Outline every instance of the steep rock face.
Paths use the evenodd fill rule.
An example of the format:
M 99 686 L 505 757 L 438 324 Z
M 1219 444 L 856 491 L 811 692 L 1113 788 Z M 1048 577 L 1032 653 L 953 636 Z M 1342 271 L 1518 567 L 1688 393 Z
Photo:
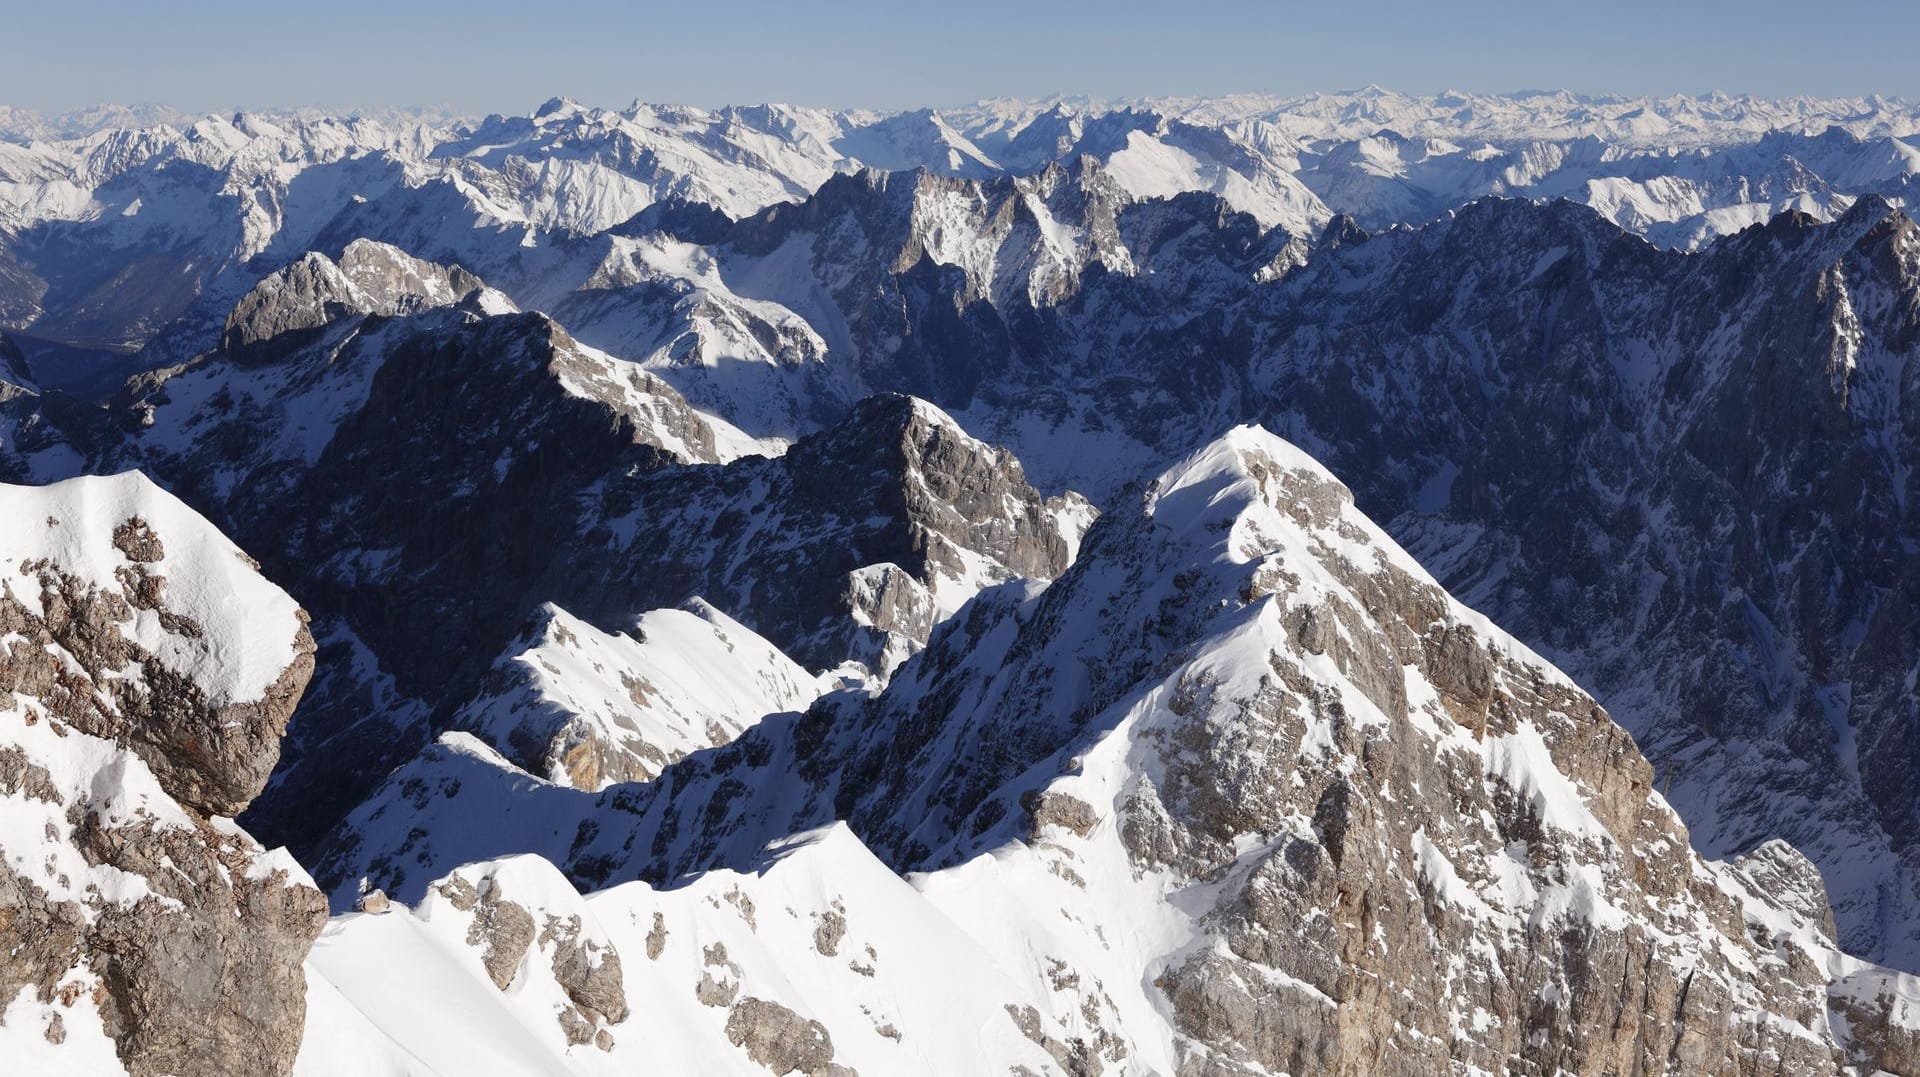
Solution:
M 986 587 L 1014 578 L 1050 579 L 1069 564 L 1092 511 L 1075 495 L 1046 499 L 1028 486 L 1011 456 L 971 438 L 938 410 L 905 397 L 878 397 L 862 403 L 844 424 L 797 444 L 780 459 L 744 458 L 724 466 L 680 467 L 606 484 L 599 500 L 583 510 L 591 521 L 525 584 L 526 602 L 551 601 L 604 634 L 634 624 L 644 611 L 702 594 L 716 606 L 749 610 L 742 624 L 805 669 L 833 671 L 852 660 L 864 668 L 840 671 L 856 680 L 889 671 L 920 646 L 936 621 Z M 473 730 L 538 776 L 556 776 L 551 748 L 516 744 L 515 735 L 492 725 L 492 691 L 483 684 L 447 699 L 447 720 L 420 721 L 405 732 L 404 754 L 390 742 L 381 750 L 387 767 L 355 791 L 355 799 L 447 725 Z M 329 847 L 308 858 L 332 893 L 367 871 L 344 873 L 353 858 Z M 764 666 L 752 644 L 728 653 L 722 676 L 749 677 Z M 586 758 L 601 757 L 636 775 L 658 773 L 658 763 L 622 751 L 609 756 L 589 747 Z M 420 879 L 415 853 L 376 847 L 367 854 L 400 862 L 411 879 Z M 339 788 L 338 764 L 321 756 L 310 780 Z M 755 702 L 722 723 L 735 732 L 768 712 Z M 626 738 L 616 727 L 590 741 L 603 747 Z M 347 815 L 355 801 L 338 798 L 335 818 Z M 374 884 L 400 893 L 392 879 L 375 878 Z M 317 812 L 305 808 L 304 826 L 312 826 Z M 617 701 L 603 715 L 629 711 Z M 697 747 L 676 736 L 677 751 Z M 370 729 L 390 737 L 385 721 Z M 585 683 L 567 690 L 592 695 Z
M 1840 1073 L 1863 1064 L 1909 1073 L 1916 981 L 1851 959 L 1836 949 L 1816 870 L 1778 844 L 1731 864 L 1700 859 L 1629 736 L 1560 672 L 1453 599 L 1354 507 L 1349 492 L 1297 449 L 1257 429 L 1239 429 L 1163 474 L 1134 506 L 1103 517 L 1074 568 L 1048 589 L 1012 583 L 977 597 L 878 696 L 829 696 L 805 718 L 763 721 L 726 747 L 681 759 L 650 784 L 591 795 L 526 781 L 490 753 L 450 743 L 401 770 L 349 824 L 338 872 L 386 882 L 402 859 L 421 870 L 512 850 L 541 853 L 634 925 L 674 946 L 675 919 L 646 917 L 644 883 L 716 867 L 711 917 L 761 925 L 761 947 L 786 939 L 783 917 L 808 909 L 813 932 L 773 948 L 778 967 L 831 969 L 861 911 L 756 891 L 763 866 L 808 853 L 788 836 L 840 818 L 894 870 L 921 869 L 914 890 L 1021 987 L 1005 997 L 1009 1028 L 1047 1056 L 1034 1072 L 1330 1073 L 1557 1072 Z M 669 983 L 724 1007 L 757 996 L 821 1023 L 840 1060 L 849 1042 L 888 1051 L 826 1003 L 755 993 L 759 967 L 729 943 L 705 961 L 710 990 L 677 971 Z M 398 824 L 434 837 L 400 846 Z M 922 1026 L 893 1025 L 911 1046 Z
M 895 865 L 939 867 L 1022 833 L 1066 851 L 1041 858 L 1082 880 L 1104 877 L 1100 845 L 1117 842 L 1133 872 L 1160 873 L 1171 890 L 1204 893 L 1189 942 L 1170 954 L 1154 982 L 1173 1011 L 1175 1065 L 1191 1072 L 1427 1072 L 1453 1064 L 1489 1072 L 1682 1067 L 1690 1072 L 1821 1071 L 1902 1042 L 1898 1036 L 1826 1043 L 1828 1002 L 1884 975 L 1837 956 L 1820 930 L 1825 907 L 1783 894 L 1817 892 L 1817 873 L 1801 860 L 1768 877 L 1749 862 L 1727 869 L 1698 861 L 1628 735 L 1558 672 L 1456 604 L 1354 508 L 1346 491 L 1297 451 L 1256 431 L 1239 431 L 1160 477 L 1137 515 L 1108 520 L 1074 571 L 1013 616 L 955 629 L 970 642 L 957 652 L 935 647 L 853 724 L 889 730 L 885 739 L 841 732 L 850 716 L 834 718 L 809 761 L 810 733 L 796 730 L 804 774 L 836 788 L 835 809 Z M 711 789 L 733 818 L 756 821 L 772 798 L 738 772 Z M 1902 1012 L 1912 984 L 1881 992 L 1889 1012 Z M 686 834 L 669 806 L 656 834 Z
M 228 819 L 260 791 L 277 757 L 279 737 L 314 666 L 305 614 L 210 525 L 136 473 L 0 490 L 0 772 L 0 933 L 14 941 L 0 967 L 7 1057 L 36 1072 L 285 1074 L 293 1062 L 304 1020 L 301 961 L 326 917 L 324 900 L 284 851 L 267 852 Z
M 326 611 L 350 609 L 355 630 L 417 684 L 439 685 L 474 658 L 468 648 L 491 644 L 524 609 L 515 581 L 548 569 L 547 558 L 573 540 L 583 525 L 574 499 L 610 473 L 651 472 L 683 462 L 718 460 L 712 428 L 667 387 L 632 367 L 581 347 L 553 322 L 539 315 L 501 315 L 475 320 L 448 334 L 406 332 L 371 374 L 363 401 L 331 430 L 314 462 L 282 497 L 256 487 L 240 488 L 228 505 L 237 518 L 257 507 L 305 522 L 273 547 Z M 473 586 L 486 577 L 509 581 L 493 589 Z M 215 447 L 197 439 L 192 448 L 203 452 Z
M 1390 245 L 1289 279 L 1283 318 L 1255 378 L 1285 394 L 1284 427 L 1353 475 L 1362 502 L 1451 586 L 1590 684 L 1641 740 L 1706 852 L 1725 856 L 1782 835 L 1814 857 L 1833 887 L 1843 938 L 1863 952 L 1909 967 L 1915 958 L 1911 781 L 1914 704 L 1902 691 L 1914 667 L 1912 605 L 1913 463 L 1920 236 L 1907 218 L 1867 201 L 1830 227 L 1786 216 L 1690 258 L 1659 253 L 1573 211 L 1490 203 L 1419 236 L 1376 237 L 1360 246 Z M 1308 328 L 1298 311 L 1351 310 Z
M 348 315 L 376 314 L 390 317 L 458 303 L 485 286 L 478 278 L 457 266 L 443 266 L 413 257 L 389 245 L 358 238 L 347 246 L 337 262 L 315 251 L 262 280 L 237 303 L 229 315 L 221 346 L 231 353 L 246 355 L 255 347 L 289 334 L 315 331 Z
M 324 646 L 316 685 L 289 739 L 286 764 L 247 821 L 302 852 L 383 775 L 443 729 L 536 608 L 550 601 L 604 631 L 628 627 L 644 612 L 706 595 L 807 667 L 826 670 L 852 659 L 884 674 L 922 642 L 936 620 L 984 585 L 1015 575 L 1052 576 L 1065 566 L 1091 512 L 1080 498 L 1041 498 L 1010 457 L 970 438 L 939 412 L 899 402 L 872 404 L 780 460 L 743 455 L 761 447 L 721 421 L 702 415 L 652 373 L 580 344 L 545 316 L 502 311 L 497 294 L 482 290 L 447 308 L 389 317 L 352 275 L 393 252 L 365 243 L 339 265 L 305 263 L 350 293 L 356 307 L 289 299 L 293 276 L 255 291 L 261 302 L 233 325 L 327 319 L 134 381 L 114 407 L 131 432 L 96 455 L 115 464 L 146 466 L 248 544 L 315 609 Z M 624 778 L 656 768 L 618 752 L 601 760 Z M 410 280 L 452 280 L 457 272 L 396 261 Z M 452 295 L 450 287 L 407 287 L 392 303 Z
M 715 427 L 645 372 L 579 345 L 546 317 L 493 311 L 484 292 L 453 308 L 391 318 L 368 313 L 334 320 L 298 340 L 275 339 L 244 359 L 221 352 L 134 385 L 118 406 L 133 431 L 102 456 L 147 468 L 247 544 L 315 610 L 324 642 L 318 682 L 289 739 L 288 764 L 249 820 L 296 844 L 299 833 L 274 828 L 278 819 L 312 819 L 315 827 L 426 740 L 426 705 L 462 670 L 477 674 L 538 600 L 523 589 L 581 529 L 578 495 L 608 474 L 652 472 L 682 461 L 719 460 Z
M 583 536 L 583 550 L 610 544 L 626 556 L 592 558 L 576 609 L 596 621 L 642 594 L 666 603 L 694 593 L 742 613 L 742 621 L 810 669 L 829 669 L 851 659 L 883 674 L 923 643 L 934 621 L 960 606 L 982 587 L 1014 577 L 1050 579 L 1068 565 L 1093 512 L 1077 494 L 1046 498 L 1027 483 L 1017 459 L 970 436 L 939 410 L 907 397 L 877 396 L 858 403 L 834 428 L 802 440 L 779 459 L 745 459 L 723 468 L 681 469 L 645 482 L 609 486 L 599 528 Z
M 1117 208 L 1112 219 L 1132 270 L 1087 269 L 1069 293 L 1041 305 L 975 284 L 990 277 L 965 260 L 965 227 L 1001 234 L 957 212 L 937 245 L 914 245 L 916 205 L 898 178 L 836 180 L 807 203 L 756 216 L 705 247 L 730 289 L 805 314 L 829 348 L 818 363 L 765 369 L 799 400 L 837 399 L 838 380 L 915 390 L 1020 456 L 1036 483 L 1112 499 L 1153 460 L 1193 448 L 1202 431 L 1254 419 L 1283 432 L 1350 477 L 1362 505 L 1447 583 L 1590 685 L 1649 750 L 1708 853 L 1728 856 L 1783 835 L 1814 858 L 1833 885 L 1837 922 L 1850 945 L 1905 966 L 1920 963 L 1910 775 L 1915 712 L 1904 686 L 1916 665 L 1910 563 L 1920 458 L 1913 438 L 1920 244 L 1911 220 L 1871 197 L 1830 225 L 1790 213 L 1691 255 L 1659 250 L 1571 203 L 1476 202 L 1425 228 L 1369 236 L 1346 219 L 1329 226 L 1305 258 L 1205 196 Z M 952 203 L 984 197 L 984 187 L 940 180 Z M 809 270 L 768 286 L 767 264 L 792 268 L 804 254 Z M 903 249 L 909 264 L 851 272 Z
M 6 491 L 10 562 L 15 574 L 6 591 L 7 633 L 25 640 L 10 653 L 7 680 L 12 691 L 32 695 L 66 724 L 92 736 L 121 742 L 141 756 L 171 797 L 204 814 L 231 815 L 258 793 L 273 765 L 281 733 L 312 670 L 313 643 L 303 614 L 288 596 L 260 578 L 253 562 L 178 502 L 135 473 L 108 478 L 76 479 L 46 489 L 10 488 Z M 63 652 L 88 678 L 69 682 L 53 652 Z M 258 624 L 234 626 L 234 608 L 256 604 Z M 170 559 L 165 533 L 184 532 Z

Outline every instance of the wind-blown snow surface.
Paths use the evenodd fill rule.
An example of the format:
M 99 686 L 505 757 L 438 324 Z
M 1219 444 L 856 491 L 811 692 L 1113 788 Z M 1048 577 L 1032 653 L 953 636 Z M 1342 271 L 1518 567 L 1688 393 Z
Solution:
M 113 476 L 75 478 L 45 487 L 0 486 L 0 518 L 9 524 L 0 536 L 0 581 L 32 611 L 41 603 L 39 572 L 49 562 L 92 587 L 116 591 L 135 560 L 109 540 L 118 526 L 131 519 L 141 519 L 156 534 L 193 536 L 165 548 L 166 608 L 133 609 L 127 636 L 175 673 L 199 683 L 214 706 L 260 699 L 296 656 L 291 644 L 300 627 L 298 605 L 283 590 L 261 577 L 251 559 L 181 502 L 136 472 Z M 190 618 L 198 630 L 182 631 L 168 616 Z
M 378 1060 L 368 1072 L 455 1073 L 474 1049 L 509 1051 L 532 1072 L 944 1073 L 1091 1072 L 1499 1073 L 1534 1067 L 1581 1071 L 1601 1059 L 1694 1072 L 1825 1072 L 1910 1049 L 1920 983 L 1840 955 L 1812 865 L 1782 846 L 1729 865 L 1697 858 L 1628 736 L 1560 672 L 1442 592 L 1311 458 L 1261 430 L 1243 427 L 1163 473 L 1135 509 L 1102 518 L 1077 565 L 1049 589 L 1011 583 L 977 598 L 876 697 L 847 693 L 670 766 L 654 782 L 591 794 L 546 785 L 459 734 L 399 773 L 351 820 L 339 853 L 414 907 L 336 919 L 310 962 L 316 999 L 301 1071 L 336 1072 L 350 1058 Z M 618 953 L 629 1020 L 579 1026 L 565 964 L 517 942 L 501 961 L 497 911 L 482 930 L 445 911 L 470 875 L 522 870 L 530 853 L 597 887 L 583 902 L 556 876 L 481 890 L 479 899 L 588 923 Z
M 543 606 L 531 631 L 494 665 L 478 694 L 456 711 L 449 724 L 471 732 L 554 783 L 594 791 L 619 781 L 642 781 L 656 777 L 663 767 L 693 751 L 730 742 L 750 723 L 768 714 L 804 710 L 821 691 L 821 683 L 767 641 L 703 601 L 695 598 L 683 608 L 643 613 L 629 632 L 606 633 L 551 604 Z

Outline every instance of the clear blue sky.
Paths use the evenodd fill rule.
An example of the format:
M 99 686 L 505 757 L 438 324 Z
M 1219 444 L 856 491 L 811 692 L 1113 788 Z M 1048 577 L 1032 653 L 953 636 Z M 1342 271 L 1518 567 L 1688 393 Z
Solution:
M 556 93 L 610 106 L 638 99 L 706 104 L 767 101 L 884 107 L 957 103 L 986 96 L 1064 93 L 1113 96 L 1339 89 L 1373 82 L 1410 92 L 1555 88 L 1635 94 L 1723 90 L 1771 95 L 1880 93 L 1920 98 L 1920 4 L 1909 0 L 1594 0 L 1582 4 L 1547 0 L 1312 0 L 1105 0 L 976 0 L 865 2 L 846 0 L 504 3 L 499 0 L 331 0 L 327 2 L 0 0 L 0 103 L 51 111 L 97 102 L 161 102 L 197 110 L 315 104 L 343 106 L 446 104 L 474 111 L 526 112 Z

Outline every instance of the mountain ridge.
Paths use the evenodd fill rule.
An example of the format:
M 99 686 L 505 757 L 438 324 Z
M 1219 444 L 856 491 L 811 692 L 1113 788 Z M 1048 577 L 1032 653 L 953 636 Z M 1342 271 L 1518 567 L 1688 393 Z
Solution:
M 0 146 L 0 480 L 0 553 L 24 565 L 0 601 L 0 747 L 0 883 L 58 943 L 0 959 L 0 1036 L 48 1065 L 141 1073 L 192 1068 L 193 1043 L 150 1002 L 201 986 L 229 1067 L 450 1076 L 504 1058 L 528 1072 L 965 1072 L 1089 1073 L 1920 1072 L 1920 939 L 1920 719 L 1911 688 L 1920 665 L 1920 230 L 1904 206 L 1920 161 L 1904 102 L 1393 93 L 1373 86 L 1341 95 L 875 111 L 548 102 L 527 116 L 475 119 L 241 114 Z M 214 919 L 209 939 L 262 984 L 248 1000 L 150 961 L 122 984 L 111 963 Z M 35 897 L 66 865 L 111 907 L 112 939 Z M 151 878 L 171 855 L 198 889 L 127 906 L 109 867 Z M 123 826 L 135 802 L 167 825 Z
M 830 696 L 799 721 L 768 718 L 728 745 L 680 759 L 652 783 L 590 795 L 523 786 L 542 811 L 454 831 L 437 820 L 505 807 L 498 789 L 528 776 L 455 738 L 396 774 L 338 837 L 327 872 L 418 900 L 449 865 L 489 858 L 488 845 L 540 851 L 590 896 L 623 954 L 659 954 L 690 930 L 707 955 L 640 976 L 684 976 L 686 1025 L 720 1031 L 777 1071 L 737 1029 L 772 1005 L 820 1024 L 808 1069 L 867 1062 L 935 1030 L 899 1021 L 873 1040 L 835 992 L 795 993 L 782 984 L 829 977 L 845 931 L 880 941 L 852 964 L 901 978 L 892 919 L 834 881 L 867 857 L 911 874 L 917 892 L 997 953 L 1006 940 L 1042 1002 L 1008 1002 L 1012 1022 L 1064 1072 L 1432 1072 L 1437 1052 L 1482 1073 L 1602 1057 L 1719 1073 L 1769 1066 L 1821 1073 L 1855 1050 L 1902 1062 L 1901 1020 L 1834 1056 L 1817 1046 L 1828 1005 L 1853 1013 L 1854 982 L 1901 1013 L 1912 984 L 1825 957 L 1824 908 L 1813 867 L 1781 845 L 1729 866 L 1699 863 L 1627 736 L 1572 683 L 1489 623 L 1451 603 L 1311 459 L 1262 431 L 1243 427 L 1165 472 L 1136 507 L 1105 516 L 1075 567 L 1044 591 L 1014 584 L 980 595 L 880 693 Z M 1388 1017 L 1368 999 L 1433 994 L 1439 1007 L 1467 1007 L 1479 990 L 1435 985 L 1424 961 L 1394 962 L 1411 940 L 1466 930 L 1447 977 L 1535 999 L 1525 1016 L 1503 1003 L 1444 1020 L 1411 1001 Z M 1512 987 L 1515 971 L 1477 965 L 1511 902 L 1531 976 L 1560 961 L 1578 992 Z M 1488 875 L 1465 865 L 1481 808 L 1498 820 Z M 802 896 L 771 881 L 812 859 L 827 873 Z M 1591 992 L 1632 992 L 1610 1026 Z M 1661 921 L 1643 963 L 1632 940 L 1644 915 Z M 1387 932 L 1425 923 L 1402 943 L 1365 942 L 1368 922 Z M 1424 991 L 1372 988 L 1400 974 L 1427 982 Z M 1735 1018 L 1757 988 L 1770 1019 Z M 1501 880 L 1498 865 L 1517 855 L 1525 884 Z M 1396 886 L 1424 913 L 1388 912 Z M 1508 1020 L 1561 1038 L 1492 1032 Z M 1378 618 L 1403 616 L 1427 629 L 1382 630 Z M 950 1056 L 917 1068 L 972 1072 Z M 1805 993 L 1818 966 L 1835 986 Z M 787 916 L 818 930 L 790 937 Z

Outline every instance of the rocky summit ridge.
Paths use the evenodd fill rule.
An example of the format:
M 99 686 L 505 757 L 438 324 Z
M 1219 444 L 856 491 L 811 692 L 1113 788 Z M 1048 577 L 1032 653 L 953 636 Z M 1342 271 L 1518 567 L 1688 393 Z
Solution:
M 882 692 L 829 694 L 804 715 L 771 716 L 722 746 L 673 762 L 652 782 L 597 793 L 565 791 L 458 736 L 394 774 L 337 837 L 326 870 L 424 902 L 444 872 L 512 850 L 532 851 L 560 867 L 589 905 L 627 968 L 630 998 L 638 990 L 673 1014 L 675 1048 L 727 1072 L 967 1072 L 1026 1066 L 1031 1073 L 1837 1072 L 1912 1070 L 1916 981 L 1843 955 L 1816 869 L 1782 842 L 1727 863 L 1702 860 L 1656 787 L 1652 768 L 1597 703 L 1551 665 L 1453 599 L 1353 505 L 1350 493 L 1297 448 L 1255 428 L 1238 429 L 1161 475 L 1131 507 L 1108 512 L 1070 570 L 1045 590 L 1016 584 L 983 593 L 938 631 Z M 923 1053 L 950 1033 L 952 1013 L 915 1008 L 917 984 L 959 981 L 947 1009 L 1005 1007 L 987 1041 L 960 1055 Z M 354 948 L 388 931 L 350 920 L 321 948 L 332 968 L 349 969 Z M 842 880 L 914 872 L 899 891 Z M 385 1030 L 407 1052 L 430 1036 Z M 615 1061 L 635 1035 L 614 1025 Z
M 1920 232 L 1909 215 L 1918 114 L 1897 100 L 1403 95 L 1373 89 L 1291 99 L 1003 102 L 897 113 L 548 103 L 528 116 L 173 114 L 116 110 L 44 123 L 0 108 L 0 483 L 0 599 L 0 1059 L 26 1073 L 1121 1073 L 1920 1074 L 1920 801 L 1914 800 L 1920 475 Z

